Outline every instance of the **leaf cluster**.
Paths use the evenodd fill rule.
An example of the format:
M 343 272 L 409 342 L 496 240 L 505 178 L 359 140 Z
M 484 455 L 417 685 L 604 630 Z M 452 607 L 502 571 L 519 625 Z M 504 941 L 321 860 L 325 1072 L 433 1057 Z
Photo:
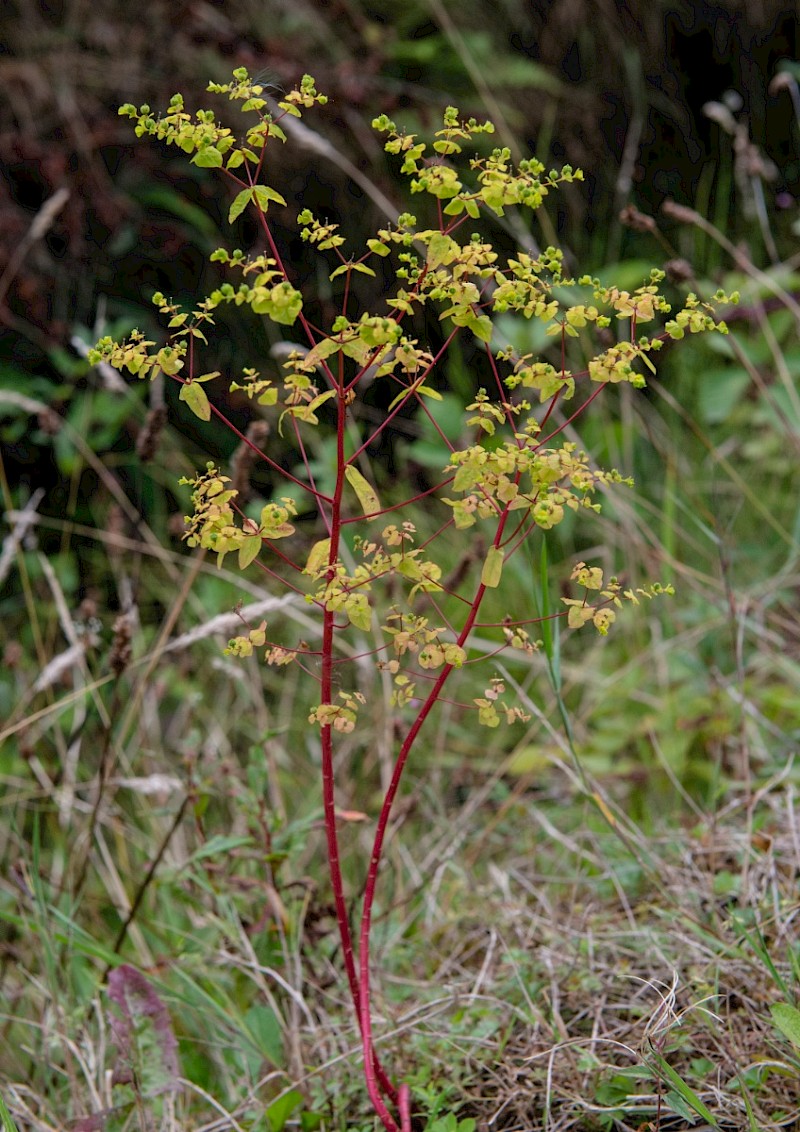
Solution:
M 187 312 L 157 293 L 153 301 L 168 322 L 169 338 L 160 348 L 136 331 L 122 344 L 104 337 L 91 355 L 142 378 L 164 373 L 181 384 L 181 398 L 198 417 L 208 421 L 213 410 L 203 386 L 218 373 L 194 374 L 216 307 L 231 302 L 296 333 L 280 381 L 249 370 L 229 386 L 278 414 L 277 427 L 294 437 L 305 471 L 295 478 L 258 451 L 275 472 L 293 481 L 292 494 L 267 503 L 256 518 L 241 512 L 234 490 L 214 466 L 191 481 L 193 512 L 187 518 L 187 543 L 215 551 L 219 563 L 235 550 L 241 569 L 254 564 L 273 574 L 268 558 L 276 541 L 296 534 L 291 521 L 300 506 L 327 530 L 308 552 L 279 552 L 283 567 L 310 581 L 305 595 L 337 631 L 372 632 L 378 591 L 394 594 L 375 661 L 390 666 L 398 706 L 414 700 L 415 677 L 400 667 L 413 657 L 415 671 L 459 669 L 468 658 L 469 627 L 487 590 L 502 592 L 505 563 L 534 531 L 551 530 L 571 511 L 598 510 L 597 489 L 628 483 L 618 472 L 599 470 L 586 454 L 542 431 L 557 404 L 575 396 L 582 382 L 601 387 L 622 382 L 641 387 L 665 338 L 728 328 L 714 316 L 723 294 L 707 305 L 691 294 L 675 314 L 660 289 L 665 275 L 655 270 L 639 288 L 629 290 L 566 274 L 560 248 L 515 253 L 504 262 L 490 242 L 464 225 L 515 207 L 535 212 L 553 190 L 583 178 L 570 165 L 548 171 L 533 157 L 513 165 L 508 147 L 470 156 L 472 144 L 495 129 L 448 107 L 430 145 L 381 114 L 373 123 L 390 155 L 398 157 L 411 194 L 432 197 L 439 223 L 421 228 L 411 212 L 379 230 L 361 253 L 348 256 L 339 227 L 302 206 L 296 218 L 300 237 L 330 264 L 329 280 L 340 289 L 340 310 L 326 329 L 311 324 L 269 220 L 271 206 L 288 207 L 284 197 L 266 183 L 267 158 L 286 138 L 279 120 L 325 102 L 309 75 L 276 106 L 263 97 L 263 88 L 239 67 L 230 83 L 209 85 L 256 119 L 238 138 L 207 109 L 189 115 L 179 94 L 160 119 L 147 107 L 123 106 L 119 112 L 135 120 L 137 134 L 179 146 L 198 165 L 218 168 L 235 189 L 228 219 L 253 210 L 266 247 L 256 256 L 219 248 L 211 258 L 240 279 L 225 283 Z M 349 562 L 341 536 L 387 513 L 375 486 L 358 466 L 361 452 L 379 440 L 397 414 L 442 399 L 437 377 L 443 352 L 432 353 L 411 327 L 427 307 L 436 313 L 449 345 L 459 334 L 470 334 L 485 353 L 493 384 L 479 389 L 465 411 L 466 446 L 458 447 L 442 438 L 442 477 L 434 493 L 442 518 L 438 533 L 481 527 L 489 542 L 462 625 L 442 608 L 433 623 L 418 606 L 463 598 L 445 588 L 434 537 L 417 547 L 413 523 L 384 526 L 379 537 L 366 530 L 356 538 L 357 561 Z M 614 581 L 605 586 L 582 564 L 572 578 L 597 600 L 566 598 L 568 626 L 589 624 L 606 634 L 621 596 L 637 600 Z M 560 364 L 496 344 L 495 320 L 507 311 L 540 322 L 561 352 Z M 393 390 L 385 420 L 346 451 L 344 440 L 353 426 L 352 407 L 368 378 L 386 382 Z M 336 421 L 338 473 L 333 493 L 321 491 L 309 471 L 308 431 L 323 421 Z M 391 260 L 396 282 L 377 309 L 354 310 L 351 282 L 354 275 L 376 276 L 370 260 Z M 340 730 L 354 722 L 358 701 L 330 698 L 312 713 L 318 724 Z M 270 664 L 298 656 L 294 643 L 268 641 L 260 628 L 231 645 L 239 654 L 264 644 Z M 509 610 L 498 632 L 501 647 L 533 648 L 509 593 Z M 568 344 L 576 341 L 590 357 L 581 370 L 567 366 Z M 494 727 L 498 717 L 489 691 L 478 705 L 480 721 Z M 527 390 L 537 393 L 537 407 L 526 398 Z

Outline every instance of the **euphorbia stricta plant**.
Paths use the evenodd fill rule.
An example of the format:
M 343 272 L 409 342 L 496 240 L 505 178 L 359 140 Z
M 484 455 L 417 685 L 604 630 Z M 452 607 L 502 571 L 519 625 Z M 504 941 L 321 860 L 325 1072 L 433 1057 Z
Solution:
M 583 176 L 568 166 L 548 172 L 533 158 L 513 166 L 507 148 L 470 156 L 473 139 L 494 132 L 490 122 L 465 121 L 449 106 L 430 147 L 382 115 L 373 122 L 415 193 L 434 198 L 435 224 L 425 228 L 408 212 L 349 254 L 336 225 L 321 221 L 299 201 L 298 232 L 324 259 L 339 300 L 338 315 L 327 328 L 313 324 L 271 217 L 275 209 L 293 211 L 264 178 L 286 139 L 280 120 L 326 102 L 309 76 L 275 105 L 241 67 L 227 84 L 209 84 L 209 91 L 239 103 L 250 123 L 239 138 L 207 109 L 190 114 L 176 94 L 163 118 L 129 104 L 119 112 L 135 121 L 136 133 L 177 145 L 200 167 L 218 169 L 233 191 L 229 220 L 250 209 L 258 224 L 262 248 L 256 255 L 218 249 L 212 255 L 233 277 L 187 312 L 159 293 L 152 299 L 168 323 L 169 339 L 161 348 L 136 331 L 123 343 L 102 338 L 91 356 L 145 379 L 163 373 L 180 385 L 180 397 L 198 418 L 223 420 L 286 487 L 252 518 L 240 507 L 229 477 L 211 464 L 191 481 L 193 510 L 187 521 L 187 542 L 260 568 L 266 581 L 304 595 L 321 620 L 319 647 L 273 634 L 264 622 L 229 643 L 229 654 L 260 654 L 269 665 L 300 664 L 319 688 L 310 720 L 319 730 L 327 853 L 346 976 L 361 1033 L 367 1089 L 385 1128 L 410 1127 L 408 1086 L 395 1086 L 377 1058 L 373 1043 L 370 986 L 370 924 L 388 821 L 414 743 L 455 672 L 484 657 L 470 648 L 473 631 L 497 634 L 497 649 L 534 651 L 530 602 L 504 581 L 504 566 L 528 539 L 559 524 L 568 510 L 598 509 L 597 488 L 622 479 L 618 472 L 597 470 L 584 452 L 559 437 L 610 383 L 641 387 L 663 340 L 706 330 L 726 331 L 712 308 L 690 293 L 674 318 L 659 288 L 664 275 L 657 270 L 633 293 L 567 274 L 558 248 L 503 257 L 475 229 L 486 215 L 500 217 L 511 207 L 535 211 L 550 192 Z M 400 735 L 390 783 L 378 815 L 355 940 L 351 931 L 341 869 L 335 805 L 334 750 L 338 735 L 357 729 L 364 696 L 345 674 L 352 657 L 367 652 L 393 682 L 392 703 Z M 203 373 L 200 359 L 218 306 L 232 302 L 289 329 L 295 344 L 279 376 L 247 371 L 231 384 L 276 417 L 276 427 L 292 438 L 300 460 L 292 472 L 237 431 L 205 391 L 217 373 Z M 363 457 L 409 411 L 427 415 L 441 442 L 441 478 L 424 494 L 425 510 L 438 527 L 420 540 L 414 523 L 423 495 L 383 505 Z M 435 421 L 448 349 L 459 335 L 473 339 L 484 354 L 487 381 L 465 408 L 466 447 L 455 447 Z M 581 561 L 571 572 L 575 590 L 560 613 L 574 629 L 589 623 L 605 635 L 621 602 L 661 592 L 659 585 L 634 593 Z M 541 322 L 554 340 L 554 360 L 519 355 L 496 339 L 493 316 L 504 311 Z M 526 718 L 491 672 L 484 693 L 465 706 L 487 728 Z M 322 418 L 335 429 L 335 479 L 322 490 L 316 479 L 308 440 Z M 385 257 L 393 264 L 393 287 L 370 309 L 356 309 L 353 275 L 376 277 L 372 264 Z M 486 548 L 449 589 L 437 553 L 443 534 L 448 542 Z M 357 408 L 368 379 L 390 387 L 381 420 L 368 428 Z M 435 312 L 444 330 L 435 351 L 414 335 L 423 307 Z M 580 372 L 569 372 L 570 338 L 597 342 L 597 353 Z M 506 602 L 502 622 L 480 621 L 484 597 L 492 589 Z M 318 523 L 313 546 L 292 524 L 299 510 Z M 572 415 L 553 411 L 579 393 Z M 376 649 L 365 638 L 377 630 L 383 641 Z

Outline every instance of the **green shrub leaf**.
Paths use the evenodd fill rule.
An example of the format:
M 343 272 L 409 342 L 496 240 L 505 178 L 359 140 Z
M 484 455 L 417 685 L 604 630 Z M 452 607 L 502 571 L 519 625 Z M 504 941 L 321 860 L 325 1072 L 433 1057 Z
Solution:
M 206 394 L 201 385 L 195 382 L 182 384 L 179 396 L 180 400 L 184 401 L 195 415 L 203 421 L 209 421 L 211 416 L 210 405 Z

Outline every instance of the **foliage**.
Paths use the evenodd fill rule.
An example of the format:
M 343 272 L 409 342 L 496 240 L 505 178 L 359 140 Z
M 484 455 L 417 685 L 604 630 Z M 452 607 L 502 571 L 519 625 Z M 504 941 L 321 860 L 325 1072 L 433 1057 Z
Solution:
M 308 75 L 272 109 L 260 84 L 239 67 L 230 83 L 209 85 L 256 119 L 240 140 L 207 109 L 190 116 L 177 94 L 163 118 L 127 103 L 119 113 L 136 121 L 136 133 L 175 144 L 202 168 L 220 169 L 235 189 L 228 220 L 253 210 L 266 250 L 255 257 L 220 249 L 211 257 L 243 277 L 238 287 L 226 282 L 188 311 L 158 292 L 153 300 L 173 331 L 161 348 L 136 330 L 122 342 L 104 336 L 88 358 L 150 380 L 162 373 L 180 386 L 180 397 L 202 422 L 214 416 L 239 433 L 204 391 L 219 373 L 200 373 L 198 360 L 220 307 L 232 303 L 298 331 L 279 383 L 250 370 L 232 386 L 277 412 L 276 429 L 293 437 L 300 470 L 291 472 L 245 437 L 238 434 L 290 493 L 271 498 L 256 517 L 241 508 L 237 490 L 212 462 L 203 473 L 182 481 L 193 489 L 186 534 L 189 545 L 216 552 L 219 567 L 234 550 L 241 570 L 252 566 L 306 601 L 321 621 L 321 647 L 271 636 L 266 620 L 229 642 L 229 655 L 246 656 L 263 649 L 268 665 L 298 664 L 319 688 L 308 721 L 319 726 L 328 860 L 347 980 L 360 1028 L 368 1093 L 386 1129 L 410 1128 L 410 1087 L 391 1083 L 374 1046 L 370 951 L 372 916 L 386 835 L 406 762 L 428 716 L 443 703 L 452 674 L 482 659 L 472 645 L 476 628 L 497 638 L 490 655 L 536 650 L 528 629 L 539 622 L 503 583 L 507 565 L 530 537 L 558 526 L 569 513 L 598 512 L 597 490 L 624 482 L 620 473 L 600 471 L 574 442 L 560 440 L 567 422 L 555 423 L 555 410 L 581 393 L 569 422 L 580 416 L 609 384 L 642 388 L 664 341 L 728 327 L 715 318 L 715 306 L 732 300 L 721 290 L 709 304 L 692 293 L 661 331 L 642 335 L 642 328 L 673 311 L 660 289 L 665 273 L 651 270 L 648 281 L 630 290 L 566 272 L 560 249 L 516 253 L 505 262 L 478 232 L 464 240 L 464 224 L 517 207 L 536 211 L 550 192 L 583 176 L 569 166 L 549 171 L 533 158 L 513 164 L 507 146 L 481 153 L 482 136 L 495 129 L 448 108 L 431 147 L 382 115 L 373 121 L 389 153 L 400 157 L 410 193 L 433 197 L 435 226 L 424 227 L 408 212 L 377 233 L 362 254 L 346 258 L 338 229 L 303 207 L 297 218 L 301 238 L 337 264 L 328 274 L 340 295 L 338 312 L 325 330 L 310 320 L 269 213 L 286 200 L 261 180 L 275 145 L 287 141 L 280 121 L 326 101 Z M 401 736 L 369 855 L 356 953 L 344 892 L 335 795 L 335 739 L 358 730 L 367 698 L 355 679 L 354 655 L 388 677 Z M 466 407 L 462 428 L 469 441 L 460 448 L 440 432 L 443 477 L 421 494 L 383 504 L 364 454 L 381 443 L 399 412 L 413 409 L 433 420 L 428 402 L 440 401 L 442 361 L 458 337 L 467 334 L 483 345 L 489 381 Z M 605 636 L 621 605 L 664 592 L 658 582 L 635 590 L 580 561 L 571 573 L 583 596 L 561 598 L 569 629 L 590 623 Z M 538 322 L 561 349 L 558 367 L 495 344 L 494 317 L 511 313 Z M 507 697 L 507 680 L 496 674 L 468 707 L 485 727 L 528 720 L 530 715 Z M 436 551 L 441 539 L 477 527 L 486 547 L 450 586 Z M 320 486 L 314 477 L 309 431 L 326 420 L 336 439 L 333 487 Z M 394 283 L 380 310 L 355 308 L 354 277 L 375 278 L 383 260 L 393 263 Z M 374 380 L 394 393 L 380 422 L 372 430 L 358 428 L 359 394 Z M 445 341 L 435 354 L 421 346 L 415 329 L 422 315 L 436 310 Z M 422 499 L 442 515 L 421 541 L 412 515 Z M 479 622 L 485 599 L 495 591 L 505 604 L 502 616 Z M 317 536 L 311 545 L 292 520 L 302 517 Z M 526 391 L 538 393 L 538 413 Z M 463 151 L 479 148 L 467 163 Z

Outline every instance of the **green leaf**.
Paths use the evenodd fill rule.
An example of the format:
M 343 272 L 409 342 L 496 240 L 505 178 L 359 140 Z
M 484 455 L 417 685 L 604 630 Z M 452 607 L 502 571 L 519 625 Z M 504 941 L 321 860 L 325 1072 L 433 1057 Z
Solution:
M 270 1007 L 262 1005 L 255 1005 L 248 1010 L 244 1017 L 245 1026 L 252 1040 L 263 1057 L 279 1069 L 284 1063 L 284 1053 L 283 1040 L 280 1023 L 274 1012 Z
M 223 162 L 222 154 L 213 146 L 206 146 L 196 154 L 191 162 L 202 168 L 217 168 L 222 166 Z
M 353 626 L 365 632 L 369 632 L 371 627 L 372 615 L 370 607 L 366 600 L 357 604 L 352 604 L 347 606 L 346 611 L 349 621 Z
M 560 620 L 551 616 L 549 568 L 546 539 L 542 538 L 540 557 L 536 611 L 540 621 L 540 627 L 542 634 L 543 648 L 548 664 L 548 669 L 553 689 L 559 697 L 561 688 L 560 649 Z
M 244 569 L 256 559 L 261 549 L 262 541 L 260 535 L 254 535 L 246 538 L 239 548 L 238 555 L 238 564 L 240 569 Z
M 249 846 L 254 843 L 252 837 L 240 835 L 214 835 L 197 850 L 180 866 L 181 870 L 185 870 L 187 866 L 200 860 L 215 856 L 226 855 L 233 849 Z
M 303 1095 L 298 1090 L 290 1090 L 279 1097 L 267 1107 L 266 1114 L 269 1132 L 282 1132 L 290 1115 L 294 1112 L 303 1101 Z
M 353 271 L 373 277 L 375 277 L 375 272 L 363 264 L 359 263 L 349 262 L 335 269 L 329 276 L 330 281 L 341 275 Z
M 194 382 L 182 384 L 179 396 L 180 400 L 184 401 L 195 415 L 203 421 L 209 421 L 211 416 L 211 408 L 206 393 L 200 384 Z
M 770 1010 L 773 1023 L 796 1047 L 800 1048 L 800 1011 L 790 1004 L 781 1002 L 771 1005 Z
M 316 396 L 307 406 L 307 411 L 310 413 L 314 413 L 324 403 L 336 396 L 338 390 L 330 389 Z
M 267 211 L 269 202 L 273 201 L 281 205 L 286 206 L 286 201 L 280 194 L 268 186 L 258 185 L 253 188 L 254 197 L 262 211 Z
M 336 353 L 342 349 L 342 343 L 334 338 L 328 338 L 322 340 L 313 347 L 305 357 L 304 362 L 309 366 L 313 365 L 315 366 L 332 354 Z
M 691 1088 L 667 1061 L 663 1056 L 653 1049 L 652 1054 L 658 1071 L 673 1087 L 682 1099 L 713 1128 L 718 1128 L 718 1122 L 710 1111 Z
M 388 407 L 388 412 L 390 412 L 402 401 L 406 399 L 411 395 L 412 391 L 411 389 L 403 389 L 390 403 Z
M 271 314 L 272 320 L 283 325 L 293 325 L 301 311 L 303 303 L 302 296 L 300 292 L 287 283 L 277 284 L 272 293 L 275 309 Z
M 274 321 L 284 325 L 291 325 L 296 321 L 303 304 L 301 293 L 291 286 L 286 280 L 268 289 L 255 287 L 256 297 L 251 300 L 251 307 L 254 313 L 267 315 Z
M 381 504 L 376 492 L 359 470 L 351 464 L 345 468 L 345 476 L 358 498 L 365 516 L 381 510 Z
M 482 584 L 488 588 L 495 588 L 499 585 L 501 578 L 504 559 L 504 553 L 502 549 L 498 547 L 492 547 L 489 550 L 482 569 L 481 580 Z
M 232 223 L 244 210 L 252 199 L 253 191 L 251 187 L 240 192 L 235 198 L 230 207 L 228 217 L 229 223 Z
M 468 324 L 475 336 L 486 343 L 490 342 L 492 335 L 492 322 L 488 315 L 483 315 L 470 320 Z
M 452 238 L 441 233 L 437 233 L 432 237 L 428 246 L 428 266 L 433 269 L 441 265 L 446 265 L 452 262 L 460 253 L 460 247 Z
M 430 387 L 423 385 L 415 385 L 401 391 L 391 402 L 387 408 L 390 413 L 400 402 L 414 394 L 420 394 L 433 400 L 442 401 L 443 397 L 438 391 Z
M 166 185 L 152 184 L 137 190 L 136 195 L 137 203 L 163 209 L 187 223 L 197 231 L 214 239 L 218 238 L 218 228 L 210 215 L 201 208 L 187 200 L 178 192 Z

